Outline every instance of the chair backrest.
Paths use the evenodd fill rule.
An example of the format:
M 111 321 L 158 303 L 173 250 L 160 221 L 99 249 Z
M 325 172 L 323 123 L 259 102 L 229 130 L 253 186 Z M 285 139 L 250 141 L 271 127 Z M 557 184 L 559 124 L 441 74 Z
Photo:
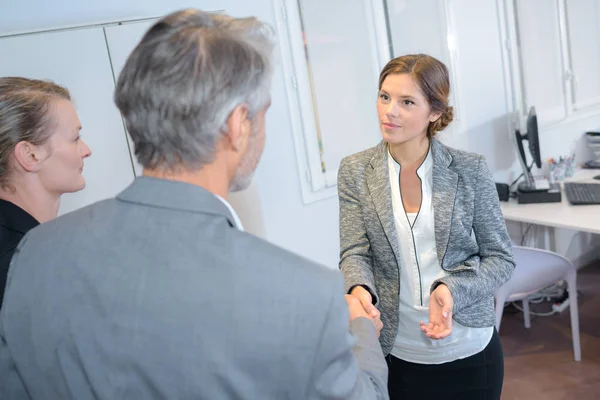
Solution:
M 575 269 L 574 265 L 566 258 L 556 253 L 544 250 L 519 246 L 513 246 L 513 252 L 516 263 L 516 267 L 510 280 L 503 285 L 496 293 L 497 297 L 507 298 L 511 296 L 511 300 L 516 300 L 521 299 L 534 292 L 566 278 L 568 274 L 573 272 Z

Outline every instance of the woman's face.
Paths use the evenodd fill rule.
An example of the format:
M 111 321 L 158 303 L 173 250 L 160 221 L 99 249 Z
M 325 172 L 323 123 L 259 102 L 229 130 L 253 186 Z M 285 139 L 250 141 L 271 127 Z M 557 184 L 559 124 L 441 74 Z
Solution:
M 409 74 L 390 74 L 385 79 L 379 92 L 377 104 L 377 109 L 380 127 L 384 141 L 390 144 L 402 144 L 426 136 L 429 123 L 435 121 L 440 117 L 440 113 L 433 113 L 421 89 Z
M 82 175 L 84 163 L 84 159 L 91 155 L 91 150 L 80 137 L 81 123 L 71 102 L 64 99 L 58 99 L 53 101 L 49 111 L 51 113 L 49 121 L 51 121 L 49 127 L 52 131 L 51 135 L 43 145 L 46 150 L 46 156 L 42 159 L 38 174 L 41 183 L 49 193 L 60 195 L 81 190 L 85 187 L 85 180 Z

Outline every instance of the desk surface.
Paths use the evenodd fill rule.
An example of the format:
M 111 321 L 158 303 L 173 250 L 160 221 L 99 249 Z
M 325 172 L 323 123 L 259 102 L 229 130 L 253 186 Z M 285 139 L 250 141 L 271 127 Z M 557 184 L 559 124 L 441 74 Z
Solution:
M 501 202 L 501 206 L 504 217 L 507 220 L 561 228 L 573 229 L 574 230 L 600 234 L 600 205 L 580 205 L 574 206 L 568 203 L 564 189 L 562 195 L 562 202 L 556 203 L 518 204 L 516 199 L 512 198 L 507 202 Z M 567 181 L 591 183 L 600 184 L 600 180 L 594 180 L 592 177 L 600 174 L 600 170 L 578 170 L 572 178 L 567 179 Z

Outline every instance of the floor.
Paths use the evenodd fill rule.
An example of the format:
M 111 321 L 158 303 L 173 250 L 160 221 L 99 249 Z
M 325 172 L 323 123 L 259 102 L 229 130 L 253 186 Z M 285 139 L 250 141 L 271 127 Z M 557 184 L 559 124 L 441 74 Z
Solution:
M 532 317 L 530 330 L 524 327 L 522 313 L 507 308 L 503 317 L 500 334 L 505 356 L 505 376 L 502 400 L 519 400 L 523 399 L 550 400 L 576 399 L 577 400 L 600 399 L 600 260 L 578 271 L 578 289 L 580 293 L 579 304 L 582 357 L 581 363 L 573 360 L 569 308 L 559 314 L 548 317 Z M 548 304 L 532 305 L 532 311 L 542 312 L 551 309 Z

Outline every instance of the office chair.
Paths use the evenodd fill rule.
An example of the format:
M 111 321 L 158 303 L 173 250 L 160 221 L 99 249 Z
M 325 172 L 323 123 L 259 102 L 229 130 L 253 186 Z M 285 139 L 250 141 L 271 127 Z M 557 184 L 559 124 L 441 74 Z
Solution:
M 569 302 L 574 357 L 575 361 L 581 361 L 581 354 L 577 294 L 577 271 L 574 265 L 564 257 L 556 253 L 539 249 L 517 246 L 513 246 L 513 252 L 516 262 L 516 267 L 510 280 L 497 290 L 495 295 L 496 301 L 496 328 L 499 332 L 505 302 L 522 301 L 523 305 L 525 327 L 530 328 L 531 324 L 529 310 L 528 296 L 542 289 L 562 280 L 567 282 L 570 304 Z

